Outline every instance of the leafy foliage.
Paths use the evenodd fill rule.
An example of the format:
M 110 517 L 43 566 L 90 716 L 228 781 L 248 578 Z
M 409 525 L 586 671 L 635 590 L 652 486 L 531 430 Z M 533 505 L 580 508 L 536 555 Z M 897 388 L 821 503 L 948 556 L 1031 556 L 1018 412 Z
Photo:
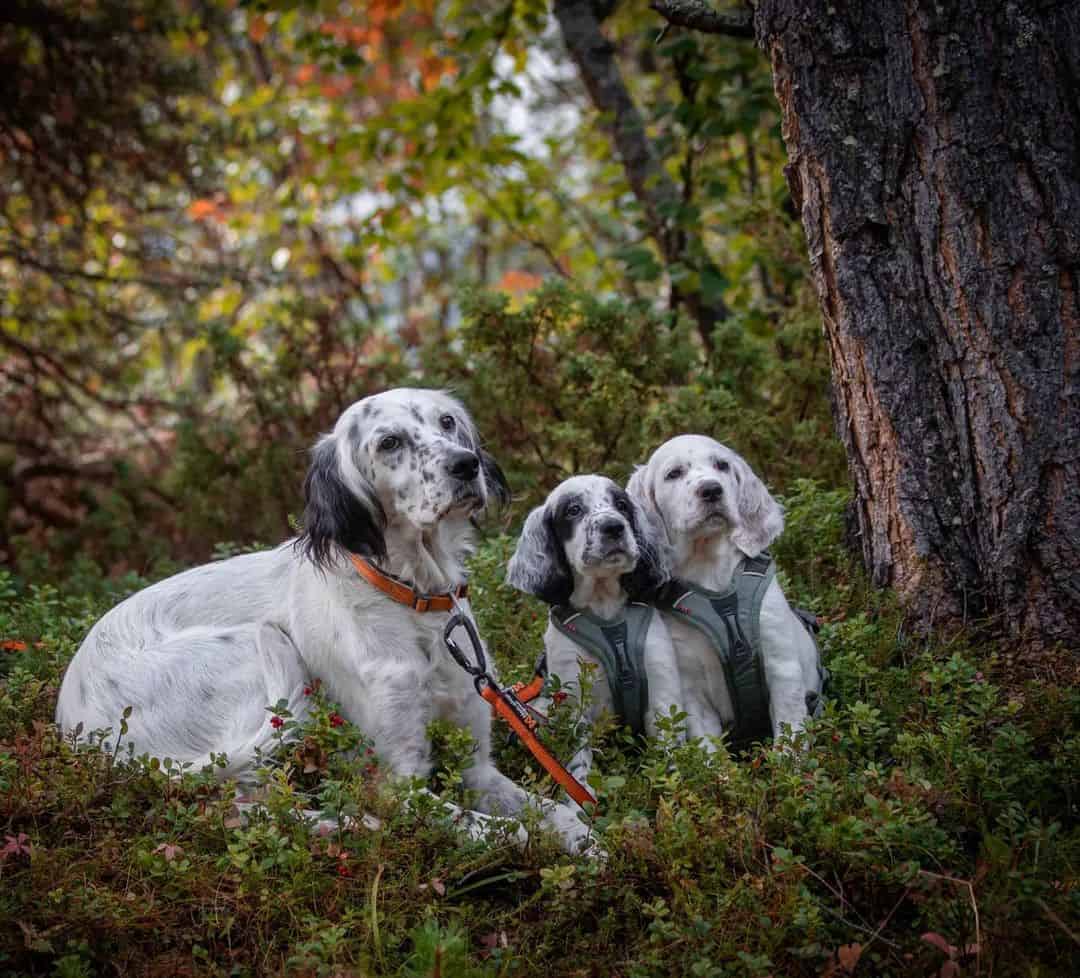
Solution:
M 527 389 L 526 370 L 499 347 L 505 334 L 556 372 L 525 393 L 542 409 L 523 421 L 490 409 L 484 431 L 517 468 L 514 487 L 531 498 L 576 461 L 627 470 L 652 437 L 692 420 L 730 438 L 781 486 L 795 469 L 828 479 L 839 467 L 825 400 L 825 359 L 796 223 L 788 212 L 777 117 L 765 64 L 749 45 L 713 45 L 678 31 L 659 44 L 626 5 L 603 25 L 615 40 L 626 83 L 652 133 L 652 150 L 679 188 L 684 202 L 664 219 L 692 245 L 682 265 L 660 249 L 580 85 L 544 3 L 406 4 L 391 0 L 357 4 L 127 4 L 26 0 L 0 15 L 0 43 L 20 82 L 10 103 L 0 219 L 0 343 L 6 351 L 0 386 L 12 410 L 0 421 L 0 551 L 27 574 L 47 577 L 80 550 L 119 573 L 165 558 L 205 559 L 214 540 L 275 541 L 289 532 L 307 444 L 359 395 L 405 382 L 446 383 L 467 393 L 474 407 Z M 690 290 L 725 303 L 731 313 L 706 335 L 678 298 Z M 112 97 L 97 104 L 87 72 L 108 77 Z M 569 420 L 566 399 L 587 392 L 589 414 Z M 62 169 L 79 175 L 78 187 L 35 178 Z M 537 396 L 558 386 L 561 422 Z M 613 337 L 624 325 L 643 343 L 635 350 Z
M 970 630 L 946 644 L 912 639 L 886 597 L 869 589 L 843 546 L 842 450 L 831 436 L 821 331 L 783 173 L 784 156 L 766 63 L 750 46 L 666 31 L 634 4 L 595 4 L 652 156 L 675 195 L 650 217 L 541 0 L 139 3 L 21 0 L 0 10 L 0 71 L 13 94 L 0 109 L 0 389 L 8 409 L 0 424 L 0 596 L 0 917 L 0 974 L 630 975 L 1066 974 L 1075 936 L 1080 701 L 1075 690 L 1013 662 Z M 761 748 L 739 757 L 680 742 L 678 715 L 642 750 L 606 720 L 593 731 L 603 862 L 568 858 L 537 832 L 522 853 L 498 827 L 483 844 L 462 841 L 436 798 L 404 794 L 316 685 L 305 723 L 266 703 L 279 746 L 266 760 L 259 807 L 242 817 L 233 788 L 205 772 L 101 750 L 100 731 L 65 742 L 50 724 L 61 673 L 94 619 L 128 593 L 195 560 L 241 552 L 292 533 L 307 445 L 356 397 L 401 382 L 451 386 L 465 399 L 517 492 L 503 531 L 564 474 L 596 468 L 621 478 L 661 440 L 684 429 L 710 432 L 740 451 L 785 498 L 789 528 L 775 548 L 790 596 L 820 612 L 834 696 L 797 751 Z M 505 680 L 528 678 L 540 647 L 544 608 L 502 583 L 514 536 L 497 531 L 473 558 L 473 606 Z M 460 730 L 433 725 L 438 762 L 427 787 L 459 803 L 472 745 Z M 544 737 L 567 756 L 582 733 L 578 699 L 555 703 Z M 499 766 L 538 793 L 557 793 L 517 743 L 498 738 Z M 313 836 L 299 816 L 313 809 L 336 826 Z
M 834 693 L 798 751 L 758 748 L 739 758 L 678 741 L 678 716 L 641 751 L 630 750 L 611 726 L 601 728 L 593 786 L 603 800 L 597 826 L 606 860 L 570 859 L 538 836 L 523 853 L 498 835 L 485 843 L 464 842 L 433 802 L 406 807 L 361 738 L 313 688 L 313 716 L 301 727 L 279 710 L 281 748 L 266 763 L 263 812 L 239 819 L 232 789 L 205 773 L 168 771 L 145 759 L 104 756 L 92 744 L 63 742 L 49 724 L 60 672 L 93 618 L 141 580 L 92 592 L 89 578 L 75 579 L 74 588 L 22 587 L 0 578 L 0 783 L 0 914 L 19 925 L 0 930 L 0 974 L 99 974 L 115 966 L 131 973 L 406 975 L 809 975 L 948 973 L 1066 974 L 1073 947 L 1066 930 L 1080 909 L 1075 873 L 1080 837 L 1070 813 L 1078 786 L 1080 695 L 1047 682 L 1017 682 L 992 647 L 897 638 L 899 617 L 886 599 L 860 597 L 864 584 L 840 545 L 842 496 L 802 482 L 790 499 L 783 564 L 794 594 L 815 593 Z M 510 537 L 488 540 L 474 561 L 474 602 L 504 678 L 525 678 L 538 645 L 538 606 L 500 583 Z M 441 758 L 430 785 L 455 801 L 469 750 L 459 731 L 433 730 Z M 538 791 L 554 790 L 519 746 L 505 743 L 499 763 Z M 325 836 L 312 835 L 296 817 L 299 809 L 314 809 L 343 826 Z

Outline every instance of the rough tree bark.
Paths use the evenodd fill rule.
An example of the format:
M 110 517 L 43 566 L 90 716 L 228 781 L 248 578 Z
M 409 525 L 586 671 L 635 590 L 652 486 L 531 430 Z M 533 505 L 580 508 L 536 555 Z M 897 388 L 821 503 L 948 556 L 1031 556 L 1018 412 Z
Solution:
M 759 45 L 771 59 L 789 156 L 788 180 L 802 216 L 831 352 L 837 422 L 850 459 L 863 555 L 877 585 L 894 585 L 924 625 L 998 614 L 1013 634 L 1039 643 L 1080 647 L 1080 53 L 1080 6 L 1075 3 L 986 3 L 981 0 L 759 0 L 755 23 Z

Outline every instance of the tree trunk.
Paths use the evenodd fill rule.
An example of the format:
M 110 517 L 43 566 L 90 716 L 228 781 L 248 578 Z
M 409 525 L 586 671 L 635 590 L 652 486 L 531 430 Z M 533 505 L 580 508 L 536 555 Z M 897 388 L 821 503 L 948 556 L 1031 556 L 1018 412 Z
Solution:
M 755 23 L 759 44 L 771 59 L 789 156 L 788 180 L 802 216 L 831 355 L 837 424 L 849 456 L 864 559 L 876 584 L 896 587 L 923 628 L 988 615 L 999 616 L 1011 634 L 1042 644 L 1061 642 L 1076 649 L 1080 619 L 1080 4 L 1060 3 L 906 0 L 759 0 Z
M 718 280 L 723 276 L 707 256 L 698 231 L 680 224 L 676 218 L 681 195 L 657 155 L 648 135 L 644 121 L 622 77 L 614 46 L 601 30 L 602 11 L 597 0 L 554 0 L 553 11 L 569 53 L 578 68 L 583 83 L 595 107 L 607 120 L 630 187 L 644 212 L 650 235 L 660 251 L 666 265 L 685 264 Z M 727 306 L 718 295 L 708 300 L 699 284 L 691 288 L 673 288 L 673 305 L 682 305 L 696 324 L 706 355 L 714 353 L 714 329 L 730 315 Z

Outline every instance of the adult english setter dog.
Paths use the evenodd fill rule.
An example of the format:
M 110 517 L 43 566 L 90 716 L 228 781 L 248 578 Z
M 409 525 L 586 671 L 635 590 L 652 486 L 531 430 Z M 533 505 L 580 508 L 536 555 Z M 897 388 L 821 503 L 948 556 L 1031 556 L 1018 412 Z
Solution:
M 507 583 L 552 605 L 544 641 L 547 669 L 569 687 L 573 696 L 580 691 L 581 660 L 597 666 L 588 720 L 593 721 L 605 709 L 638 733 L 656 734 L 656 714 L 667 714 L 673 706 L 681 710 L 679 676 L 670 635 L 661 615 L 644 602 L 667 579 L 668 563 L 658 528 L 642 509 L 613 480 L 597 475 L 579 475 L 562 482 L 528 517 L 508 568 Z M 584 781 L 591 769 L 592 749 L 586 742 L 567 766 L 578 781 Z
M 681 435 L 660 446 L 630 480 L 627 491 L 664 528 L 672 553 L 672 592 L 697 593 L 719 605 L 730 593 L 733 580 L 752 560 L 759 569 L 772 563 L 762 552 L 783 532 L 783 511 L 748 464 L 732 450 L 705 435 Z M 768 697 L 766 723 L 771 719 L 772 736 L 779 737 L 785 727 L 797 733 L 820 699 L 823 678 L 816 645 L 802 619 L 790 607 L 775 577 L 771 578 L 760 600 L 759 629 L 760 661 Z M 687 623 L 687 616 L 664 610 L 678 662 L 689 736 L 709 738 L 731 729 L 736 716 L 736 706 L 726 671 L 707 636 Z
M 448 611 L 420 611 L 392 599 L 359 575 L 350 553 L 419 592 L 446 595 L 465 583 L 473 520 L 493 499 L 507 496 L 506 481 L 494 460 L 482 448 L 472 420 L 458 400 L 435 390 L 397 389 L 367 397 L 349 407 L 314 448 L 306 483 L 303 535 L 270 551 L 240 556 L 188 570 L 129 597 L 94 625 L 68 668 L 59 696 L 56 719 L 64 730 L 116 728 L 125 708 L 131 706 L 128 738 L 137 752 L 203 766 L 214 752 L 228 755 L 226 774 L 248 780 L 256 764 L 257 750 L 271 748 L 274 733 L 266 707 L 284 699 L 295 717 L 305 715 L 304 686 L 318 676 L 330 700 L 370 739 L 387 769 L 400 778 L 427 777 L 433 764 L 426 727 L 441 717 L 469 730 L 477 746 L 472 765 L 463 772 L 466 787 L 477 792 L 479 810 L 510 816 L 531 801 L 530 796 L 498 771 L 490 758 L 492 710 L 476 693 L 470 676 L 453 662 L 442 641 Z M 572 848 L 584 841 L 588 831 L 568 806 L 545 804 L 544 821 Z M 471 616 L 467 599 L 461 597 L 458 606 Z

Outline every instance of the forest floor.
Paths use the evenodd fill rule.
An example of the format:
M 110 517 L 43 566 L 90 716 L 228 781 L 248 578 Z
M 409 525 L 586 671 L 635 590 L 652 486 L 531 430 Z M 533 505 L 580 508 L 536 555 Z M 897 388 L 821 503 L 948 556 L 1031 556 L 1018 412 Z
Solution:
M 570 857 L 536 831 L 524 852 L 500 838 L 467 842 L 433 804 L 407 811 L 358 731 L 337 722 L 317 690 L 312 718 L 302 729 L 283 724 L 281 749 L 266 767 L 265 812 L 245 823 L 236 815 L 233 787 L 201 772 L 178 774 L 148 760 L 104 753 L 86 736 L 75 746 L 50 725 L 62 671 L 95 618 L 147 579 L 103 580 L 94 566 L 74 564 L 60 583 L 31 585 L 0 570 L 0 962 L 0 975 L 230 975 L 621 976 L 1072 975 L 1080 952 L 1079 699 L 1075 655 L 1034 656 L 991 640 L 987 623 L 930 640 L 909 633 L 887 595 L 870 590 L 841 544 L 843 496 L 803 483 L 787 497 L 788 530 L 775 549 L 789 597 L 823 615 L 822 650 L 832 677 L 828 707 L 793 752 L 762 746 L 740 756 L 679 742 L 677 716 L 658 739 L 635 752 L 617 730 L 602 728 L 594 787 L 602 800 L 595 830 L 605 858 Z M 485 540 L 473 562 L 472 604 L 505 680 L 527 678 L 540 644 L 544 609 L 501 583 L 513 540 L 496 535 Z M 459 783 L 469 744 L 460 732 L 438 724 L 432 731 L 440 761 L 430 785 L 446 797 L 467 804 Z M 295 813 L 314 806 L 334 816 L 369 812 L 377 824 L 313 837 Z M 498 737 L 500 767 L 535 790 L 552 792 L 521 748 Z M 557 715 L 551 735 L 558 750 L 574 717 Z

